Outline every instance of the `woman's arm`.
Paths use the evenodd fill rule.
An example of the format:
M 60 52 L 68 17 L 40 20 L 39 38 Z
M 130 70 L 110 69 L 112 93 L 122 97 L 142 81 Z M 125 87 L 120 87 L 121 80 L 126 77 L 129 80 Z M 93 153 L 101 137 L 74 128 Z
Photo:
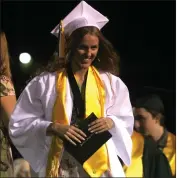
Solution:
M 129 92 L 125 84 L 118 78 L 114 76 L 112 76 L 112 80 L 111 82 L 112 88 L 114 91 L 113 97 L 110 100 L 112 104 L 108 105 L 106 105 L 106 117 L 110 118 L 112 119 L 114 123 L 114 127 L 113 128 L 109 130 L 113 137 L 112 138 L 113 141 L 117 151 L 117 154 L 122 160 L 126 165 L 129 165 L 131 160 L 132 144 L 131 136 L 133 131 L 134 122 L 133 111 L 132 113 L 132 108 L 129 96 Z M 108 96 L 110 97 L 111 95 L 111 91 L 108 91 Z
M 42 99 L 45 88 L 45 83 L 43 79 L 42 81 L 42 77 L 36 77 L 28 84 L 20 96 L 18 100 L 15 108 L 11 116 L 10 122 L 9 125 L 9 133 L 12 140 L 14 144 L 17 148 L 22 146 L 25 147 L 32 146 L 35 136 L 37 140 L 38 138 L 38 144 L 40 141 L 40 144 L 44 145 L 45 141 L 46 133 L 46 129 L 51 122 L 46 120 L 45 116 L 45 112 L 42 103 L 41 99 Z
M 126 165 L 130 164 L 131 157 L 132 145 L 131 135 L 133 131 L 134 119 L 132 111 L 132 107 L 130 102 L 129 93 L 127 88 L 123 82 L 118 78 L 112 75 L 109 76 L 112 78 L 108 78 L 105 74 L 104 76 L 102 76 L 105 83 L 106 94 L 105 113 L 105 117 L 98 119 L 90 124 L 90 128 L 88 129 L 92 132 L 95 132 L 100 133 L 109 130 L 112 135 L 112 139 L 113 141 L 118 155 Z

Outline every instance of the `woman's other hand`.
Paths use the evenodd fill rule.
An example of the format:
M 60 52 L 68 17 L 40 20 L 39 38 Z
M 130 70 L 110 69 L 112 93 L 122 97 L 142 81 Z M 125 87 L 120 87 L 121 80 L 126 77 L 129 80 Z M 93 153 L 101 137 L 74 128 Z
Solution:
M 89 125 L 89 129 L 88 130 L 92 133 L 102 133 L 102 132 L 110 130 L 112 127 L 113 129 L 114 124 L 113 120 L 111 118 L 105 117 L 106 118 L 101 118 L 94 121 Z

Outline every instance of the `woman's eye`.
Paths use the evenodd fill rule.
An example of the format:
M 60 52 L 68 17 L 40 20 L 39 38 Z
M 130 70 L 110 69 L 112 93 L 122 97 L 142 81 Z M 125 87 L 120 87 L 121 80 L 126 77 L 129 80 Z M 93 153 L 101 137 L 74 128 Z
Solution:
M 97 49 L 97 46 L 93 46 L 94 47 L 90 48 L 94 50 Z
M 82 45 L 81 45 L 77 48 L 79 49 L 83 49 L 81 50 L 86 49 L 86 46 Z

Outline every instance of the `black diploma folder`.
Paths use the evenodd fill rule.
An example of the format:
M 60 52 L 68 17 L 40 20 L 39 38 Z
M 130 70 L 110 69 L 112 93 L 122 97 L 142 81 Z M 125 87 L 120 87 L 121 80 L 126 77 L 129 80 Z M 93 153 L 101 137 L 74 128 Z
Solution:
M 87 118 L 83 120 L 78 122 L 78 128 L 84 132 L 87 136 L 84 141 L 81 142 L 83 143 L 77 143 L 77 145 L 76 146 L 71 144 L 69 141 L 65 140 L 64 142 L 65 150 L 69 153 L 81 164 L 82 164 L 90 157 L 104 144 L 109 140 L 112 136 L 109 131 L 106 131 L 98 134 L 92 133 L 88 131 L 88 125 L 92 122 L 97 119 L 96 115 L 93 113 L 91 113 Z

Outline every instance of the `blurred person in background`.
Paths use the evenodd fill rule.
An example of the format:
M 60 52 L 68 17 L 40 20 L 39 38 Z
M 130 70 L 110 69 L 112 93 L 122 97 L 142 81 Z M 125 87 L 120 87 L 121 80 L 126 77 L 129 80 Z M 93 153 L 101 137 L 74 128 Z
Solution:
M 13 160 L 11 148 L 11 143 L 10 139 L 8 135 L 8 129 L 9 119 L 11 114 L 14 109 L 16 102 L 16 97 L 14 87 L 12 82 L 10 66 L 10 62 L 8 50 L 8 46 L 6 36 L 4 32 L 0 32 L 0 177 L 14 177 L 15 175 L 13 170 L 17 168 L 13 166 Z M 21 175 L 21 171 L 23 172 L 23 164 L 20 164 L 17 175 L 21 177 L 27 177 L 22 175 L 24 174 L 22 173 Z M 28 166 L 27 168 L 27 172 L 31 171 L 30 170 Z
M 135 119 L 135 125 L 134 123 L 135 130 L 132 136 L 133 147 L 132 154 L 132 162 L 130 166 L 125 168 L 125 172 L 127 177 L 137 177 L 150 178 L 159 177 L 163 178 L 175 177 L 176 173 L 176 168 L 175 164 L 176 156 L 176 136 L 168 131 L 164 124 L 165 115 L 164 117 L 164 105 L 160 97 L 156 95 L 152 94 L 137 99 L 134 106 L 133 110 Z

